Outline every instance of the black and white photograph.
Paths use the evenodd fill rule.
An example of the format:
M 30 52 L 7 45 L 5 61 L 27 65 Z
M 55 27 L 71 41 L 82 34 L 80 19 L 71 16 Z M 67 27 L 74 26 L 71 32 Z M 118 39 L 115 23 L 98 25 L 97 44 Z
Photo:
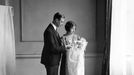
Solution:
M 133 6 L 134 1 L 130 0 L 0 0 L 0 75 L 134 75 L 134 50 L 133 46 L 134 30 L 133 20 L 134 14 Z

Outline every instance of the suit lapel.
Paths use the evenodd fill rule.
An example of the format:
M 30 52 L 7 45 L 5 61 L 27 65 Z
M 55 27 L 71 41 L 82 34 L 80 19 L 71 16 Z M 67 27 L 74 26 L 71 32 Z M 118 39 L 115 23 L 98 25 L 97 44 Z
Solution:
M 61 43 L 59 34 L 56 30 L 55 32 L 59 43 Z
M 56 37 L 59 44 L 61 43 L 59 34 L 54 28 L 51 23 L 50 26 L 53 32 Z

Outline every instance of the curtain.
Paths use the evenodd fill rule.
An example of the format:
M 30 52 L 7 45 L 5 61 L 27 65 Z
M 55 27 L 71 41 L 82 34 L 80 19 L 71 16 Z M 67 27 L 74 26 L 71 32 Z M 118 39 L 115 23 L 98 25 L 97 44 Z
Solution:
M 8 6 L 4 6 L 0 5 L 0 75 L 15 75 L 15 42 L 14 31 L 13 18 L 12 7 Z
M 126 62 L 127 66 L 126 64 L 127 74 L 125 75 L 134 75 L 134 7 L 133 9 L 134 5 L 134 0 L 127 0 L 127 28 L 126 35 L 127 33 L 126 37 L 127 41 L 126 43 L 127 43 L 126 47 L 127 45 L 126 49 L 127 49 L 126 53 L 128 54 L 126 54 L 127 64 Z
M 111 39 L 110 54 L 110 75 L 127 75 L 126 72 L 126 35 L 127 37 L 126 33 L 127 19 L 126 14 L 127 8 L 126 10 L 127 6 L 127 2 L 126 1 L 128 0 L 112 0 L 112 15 L 111 30 Z
M 102 70 L 101 75 L 109 75 L 109 68 L 110 64 L 109 66 L 110 59 L 109 61 L 110 57 L 110 44 L 111 30 L 111 18 L 112 4 L 112 0 L 106 0 L 106 20 L 105 33 L 105 44 L 104 51 L 105 49 L 103 56 L 102 66 Z

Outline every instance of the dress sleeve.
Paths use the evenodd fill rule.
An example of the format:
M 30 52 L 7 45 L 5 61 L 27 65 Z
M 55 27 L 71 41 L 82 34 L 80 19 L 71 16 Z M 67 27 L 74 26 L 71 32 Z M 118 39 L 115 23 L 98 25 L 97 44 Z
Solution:
M 81 37 L 80 41 L 82 46 L 81 47 L 81 48 L 84 52 L 86 49 L 86 47 L 88 43 L 85 38 Z

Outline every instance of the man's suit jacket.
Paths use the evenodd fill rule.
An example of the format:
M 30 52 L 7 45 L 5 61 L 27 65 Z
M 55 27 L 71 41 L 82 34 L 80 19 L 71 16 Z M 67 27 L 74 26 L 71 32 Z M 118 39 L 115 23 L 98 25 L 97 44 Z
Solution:
M 65 47 L 61 45 L 61 41 L 60 37 L 58 33 L 54 28 L 51 23 L 50 25 L 49 23 L 49 25 L 46 29 L 44 33 L 44 46 L 42 51 L 41 62 L 43 64 L 46 66 L 50 66 L 59 65 L 60 60 L 61 58 L 61 54 L 66 52 L 65 49 Z

